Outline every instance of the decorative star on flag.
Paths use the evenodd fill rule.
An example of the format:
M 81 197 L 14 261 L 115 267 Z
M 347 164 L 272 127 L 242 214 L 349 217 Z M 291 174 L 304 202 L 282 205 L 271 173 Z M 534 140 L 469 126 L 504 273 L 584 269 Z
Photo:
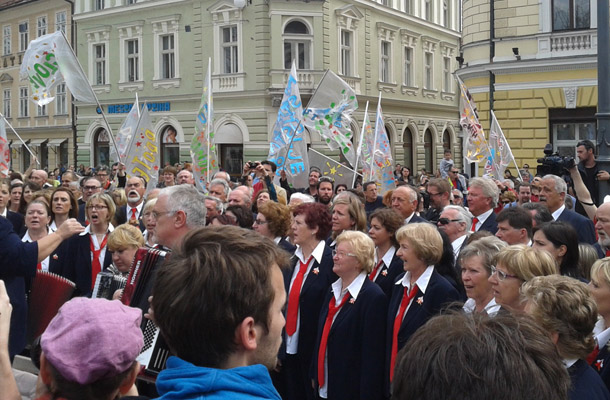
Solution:
M 136 146 L 139 147 L 140 147 L 142 143 L 139 141 L 137 143 L 136 141 Z

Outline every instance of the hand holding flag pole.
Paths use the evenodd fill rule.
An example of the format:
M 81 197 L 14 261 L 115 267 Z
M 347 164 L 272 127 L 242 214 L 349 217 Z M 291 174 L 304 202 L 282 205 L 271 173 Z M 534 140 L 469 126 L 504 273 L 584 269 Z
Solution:
M 26 143 L 16 131 L 10 123 L 2 113 L 0 111 L 0 115 L 7 125 L 22 143 L 30 154 L 36 161 L 40 166 L 40 163 L 38 159 L 34 154 Z

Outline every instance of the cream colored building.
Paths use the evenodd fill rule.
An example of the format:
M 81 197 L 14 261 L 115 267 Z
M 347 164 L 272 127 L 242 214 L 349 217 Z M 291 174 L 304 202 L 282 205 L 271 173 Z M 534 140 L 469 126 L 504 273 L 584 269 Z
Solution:
M 576 143 L 582 139 L 596 139 L 597 75 L 597 63 L 596 0 L 522 0 L 500 1 L 465 0 L 463 4 L 463 64 L 458 73 L 473 94 L 485 129 L 489 127 L 490 98 L 493 102 L 493 109 L 508 139 L 519 166 L 529 162 L 531 172 L 535 171 L 536 159 L 543 156 L 542 148 L 549 142 L 559 154 L 575 156 Z M 494 34 L 490 37 L 491 26 Z
M 459 41 L 459 9 L 457 0 L 369 1 L 365 0 L 347 1 L 222 0 L 218 1 L 76 0 L 74 17 L 77 31 L 78 55 L 108 116 L 113 132 L 118 129 L 137 93 L 140 100 L 153 104 L 151 111 L 155 131 L 159 134 L 163 164 L 189 160 L 188 150 L 200 101 L 208 59 L 212 57 L 215 128 L 221 165 L 232 173 L 239 174 L 244 161 L 265 158 L 268 152 L 270 138 L 292 59 L 297 59 L 300 92 L 305 105 L 314 92 L 326 69 L 331 69 L 344 78 L 356 91 L 359 104 L 352 127 L 358 137 L 366 103 L 370 100 L 369 113 L 374 117 L 379 91 L 396 162 L 418 169 L 437 169 L 445 146 L 453 149 L 459 161 L 461 144 L 458 135 L 457 92 L 452 73 L 456 69 Z M 78 164 L 108 163 L 108 144 L 103 123 L 92 107 L 78 107 Z M 313 147 L 333 155 L 315 132 L 306 139 Z M 176 131 L 176 142 L 166 139 Z
M 70 39 L 71 31 L 71 13 L 70 4 L 62 0 L 13 1 L 7 0 L 0 0 L 0 34 L 1 38 L 0 49 L 0 111 L 23 139 L 38 158 L 42 167 L 47 167 L 52 170 L 62 164 L 66 166 L 74 163 L 74 131 L 72 125 L 71 97 L 64 84 L 59 86 L 54 92 L 56 100 L 44 107 L 39 107 L 29 100 L 30 88 L 28 81 L 20 81 L 19 72 L 23 55 L 30 41 L 42 35 L 62 29 Z M 12 166 L 14 170 L 26 171 L 31 161 L 30 154 L 7 126 L 7 135 L 11 145 Z

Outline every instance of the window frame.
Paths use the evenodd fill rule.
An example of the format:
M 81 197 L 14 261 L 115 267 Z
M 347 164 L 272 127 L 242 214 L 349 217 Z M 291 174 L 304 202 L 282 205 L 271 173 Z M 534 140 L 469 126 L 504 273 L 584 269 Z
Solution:
M 55 14 L 55 31 L 62 31 L 65 35 L 66 31 L 67 19 L 67 15 L 66 11 L 60 11 Z M 64 17 L 59 17 L 62 16 Z
M 392 42 L 388 40 L 380 40 L 380 54 L 379 77 L 379 81 L 385 83 L 392 83 Z M 388 50 L 386 55 L 385 50 Z
M 42 15 L 37 18 L 37 38 L 38 38 L 47 34 L 48 32 L 48 24 L 47 17 L 46 15 Z
M 305 20 L 296 18 L 288 19 L 282 28 L 282 37 L 283 61 L 284 69 L 290 69 L 292 64 L 292 60 L 296 53 L 296 67 L 300 70 L 308 70 L 313 69 L 314 62 L 312 49 L 313 45 L 313 39 L 312 28 Z M 293 22 L 298 22 L 304 25 L 307 30 L 307 33 L 302 34 L 286 32 L 286 28 Z M 290 53 L 293 58 L 289 60 L 285 59 L 287 54 L 286 49 L 288 43 L 290 46 Z M 298 56 L 300 51 L 299 46 L 302 45 L 304 55 L 302 64 Z
M 179 26 L 180 16 L 175 16 L 162 18 L 151 21 L 154 35 L 153 43 L 154 61 L 153 87 L 157 88 L 161 86 L 166 89 L 170 83 L 175 87 L 179 87 L 180 81 L 180 37 L 179 33 L 180 25 Z M 165 70 L 164 59 L 171 54 L 174 56 L 170 56 L 173 70 L 171 76 L 164 74 Z M 163 45 L 164 37 L 173 36 L 173 48 L 171 51 L 163 49 Z
M 169 34 L 159 35 L 160 45 L 160 60 L 161 64 L 160 67 L 161 79 L 174 79 L 176 76 L 176 62 L 175 33 L 167 33 Z M 164 46 L 164 39 L 171 38 L 171 48 L 165 49 Z
M 424 72 L 423 79 L 424 89 L 430 90 L 434 90 L 434 53 L 430 51 L 424 51 Z M 430 62 L 428 62 L 428 55 L 430 58 Z
M 29 87 L 25 86 L 20 86 L 19 89 L 19 118 L 29 118 L 29 101 L 30 103 L 29 94 Z
M 24 52 L 26 51 L 29 44 L 29 21 L 22 21 L 18 23 L 19 43 L 19 50 L 20 52 Z M 21 30 L 23 25 L 24 27 L 25 25 L 25 30 L 23 31 Z
M 415 87 L 414 76 L 414 59 L 415 49 L 411 46 L 406 46 L 406 44 L 403 48 L 403 85 L 410 87 Z M 410 57 L 406 56 L 410 53 Z
M 353 30 L 349 30 L 341 27 L 340 32 L 340 73 L 344 76 L 355 76 L 354 63 L 354 46 L 355 44 L 354 39 L 355 35 Z M 349 39 L 349 43 L 346 44 L 344 39 L 346 36 L 346 34 Z
M 55 87 L 55 115 L 68 115 L 67 98 L 67 91 L 65 82 L 60 84 Z
M 10 55 L 12 51 L 12 27 L 9 23 L 8 25 L 3 25 L 3 55 Z
M 443 56 L 443 66 L 442 64 L 443 72 L 443 92 L 448 93 L 452 93 L 453 86 L 451 85 L 452 79 L 452 72 L 451 70 L 452 66 L 452 62 L 451 57 L 447 56 Z
M 107 71 L 106 45 L 107 43 L 93 43 L 92 46 L 92 51 L 93 59 L 92 57 L 93 73 L 93 85 L 99 86 L 100 85 L 106 85 L 107 79 L 106 71 Z M 97 49 L 100 48 L 103 50 L 103 56 L 99 57 Z M 100 67 L 102 67 L 101 83 L 100 80 Z
M 221 40 L 220 44 L 221 54 L 220 56 L 222 68 L 222 74 L 234 74 L 239 73 L 239 33 L 237 24 L 229 24 L 220 28 L 220 36 Z M 225 41 L 225 33 L 228 29 L 229 35 L 229 41 Z M 232 37 L 234 33 L 235 37 Z M 229 60 L 229 66 L 227 63 Z
M 11 88 L 4 88 L 3 91 L 3 114 L 7 119 L 12 118 L 12 101 Z
M 551 5 L 550 9 L 551 13 L 551 30 L 554 32 L 571 31 L 584 30 L 591 29 L 591 14 L 592 16 L 591 2 L 588 0 L 568 0 L 568 26 L 565 28 L 556 28 L 555 23 L 555 14 L 556 0 L 550 0 Z M 576 10 L 576 3 L 588 4 L 588 26 L 578 27 L 576 25 L 576 17 L 577 19 Z

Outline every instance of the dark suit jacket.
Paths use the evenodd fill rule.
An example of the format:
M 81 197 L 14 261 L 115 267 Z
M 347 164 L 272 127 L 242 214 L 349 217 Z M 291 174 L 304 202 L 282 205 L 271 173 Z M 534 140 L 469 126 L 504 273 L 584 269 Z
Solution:
M 583 360 L 579 360 L 568 369 L 571 381 L 571 386 L 568 397 L 571 400 L 606 400 L 610 399 L 610 394 L 599 375 Z
M 419 289 L 404 317 L 398 334 L 397 343 L 398 352 L 403 347 L 411 336 L 432 317 L 438 314 L 448 304 L 460 300 L 460 294 L 448 281 L 435 271 L 433 271 L 429 282 L 425 294 Z M 394 321 L 398 312 L 404 291 L 403 285 L 394 285 L 394 287 L 388 308 L 386 338 L 386 366 L 385 370 L 386 374 L 386 395 L 389 396 L 390 384 L 389 379 Z M 397 277 L 396 281 L 402 280 L 404 273 Z M 421 297 L 422 302 L 416 301 Z
M 90 296 L 92 291 L 91 289 L 92 271 L 91 253 L 90 246 L 90 235 L 75 235 L 68 239 L 66 246 L 64 249 L 66 262 L 62 264 L 60 274 L 76 284 L 75 296 Z M 112 253 L 106 249 L 102 271 L 106 270 L 112 262 Z
M 18 234 L 18 235 L 22 237 L 25 232 L 24 216 L 18 213 L 7 210 L 7 214 L 6 218 L 12 223 L 14 232 Z
M 492 211 L 490 215 L 481 226 L 479 229 L 479 231 L 483 230 L 488 231 L 493 234 L 495 235 L 498 229 L 497 226 L 496 218 L 496 214 Z
M 118 208 L 114 216 L 116 224 L 115 226 L 117 226 L 125 223 L 128 222 L 127 213 L 128 215 L 127 205 Z M 142 212 L 140 215 L 138 219 L 139 225 L 140 230 L 143 232 L 146 228 L 144 224 Z M 129 215 L 131 212 L 131 207 L 129 207 Z M 143 211 L 143 206 L 142 209 Z
M 608 349 L 608 342 L 607 344 L 601 348 L 596 358 L 593 362 L 592 367 L 595 371 L 597 371 L 605 385 L 610 391 L 610 352 Z
M 427 223 L 429 222 L 425 219 L 417 215 L 413 215 L 410 221 L 409 220 L 409 224 L 414 223 Z
M 20 238 L 14 231 L 11 222 L 4 217 L 0 217 L 0 277 L 4 282 L 13 309 L 11 316 L 9 343 L 9 353 L 11 358 L 25 348 L 27 312 L 27 305 L 25 295 L 25 278 L 33 278 L 36 272 L 38 249 L 38 243 L 23 243 Z
M 568 223 L 573 226 L 577 233 L 579 242 L 581 243 L 596 244 L 596 239 L 595 230 L 593 222 L 589 219 L 575 212 L 571 211 L 566 208 L 559 216 L 556 221 L 563 221 Z
M 296 246 L 290 243 L 286 238 L 283 238 L 279 241 L 278 246 L 290 254 L 294 254 L 295 250 L 296 250 Z
M 386 295 L 388 299 L 391 297 L 393 289 L 394 283 L 396 282 L 398 275 L 404 272 L 404 262 L 400 259 L 396 253 L 395 253 L 389 266 L 383 265 L 375 281 L 375 282 L 383 291 Z
M 387 300 L 381 289 L 366 277 L 356 300 L 352 304 L 349 299 L 336 316 L 329 332 L 326 351 L 328 379 L 328 399 L 363 400 L 383 399 L 383 374 L 385 339 L 385 332 L 384 317 L 387 310 Z M 333 290 L 329 290 L 323 304 L 318 323 L 318 331 L 312 366 L 313 379 L 318 387 L 318 353 L 330 300 L 334 301 Z
M 85 207 L 86 203 L 81 203 L 83 204 L 79 204 L 79 209 L 77 219 L 81 224 L 81 225 L 86 226 L 86 211 Z

